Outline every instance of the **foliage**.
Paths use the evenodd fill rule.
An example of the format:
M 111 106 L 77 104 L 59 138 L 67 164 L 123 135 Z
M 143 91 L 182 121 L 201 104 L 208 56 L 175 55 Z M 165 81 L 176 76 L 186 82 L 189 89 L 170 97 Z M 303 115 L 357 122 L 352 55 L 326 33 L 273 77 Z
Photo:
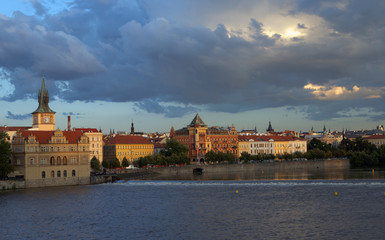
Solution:
M 129 163 L 126 157 L 124 157 L 122 161 L 122 167 L 128 167 L 129 165 Z
M 0 132 L 0 178 L 8 177 L 6 176 L 14 170 L 14 169 L 11 163 L 10 162 L 12 155 L 10 144 L 7 140 L 8 136 L 6 133 L 2 132 Z
M 165 150 L 161 153 L 165 156 L 171 157 L 174 153 L 176 155 L 183 154 L 187 154 L 189 150 L 186 146 L 180 143 L 175 139 L 170 139 L 166 141 L 166 143 Z
M 235 156 L 232 153 L 228 152 L 227 153 L 219 152 L 215 152 L 211 150 L 212 151 L 207 152 L 205 157 L 207 162 L 214 163 L 219 163 L 223 162 L 234 163 L 236 159 L 235 160 Z
M 114 160 L 112 160 L 110 164 L 110 168 L 119 168 L 121 166 L 120 162 L 118 158 L 114 158 Z
M 251 159 L 251 154 L 250 154 L 247 152 L 242 152 L 240 158 L 240 160 L 246 163 L 250 161 Z
M 101 169 L 101 167 L 99 159 L 98 159 L 94 156 L 91 160 L 90 165 L 91 163 L 91 169 L 95 170 L 96 171 L 100 171 Z
M 103 158 L 102 165 L 104 169 L 105 167 L 105 169 L 110 167 L 110 165 L 109 161 L 105 158 Z

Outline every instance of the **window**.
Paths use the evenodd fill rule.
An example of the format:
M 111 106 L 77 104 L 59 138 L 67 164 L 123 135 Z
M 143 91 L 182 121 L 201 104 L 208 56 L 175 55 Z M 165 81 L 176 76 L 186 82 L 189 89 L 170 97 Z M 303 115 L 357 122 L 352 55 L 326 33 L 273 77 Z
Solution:
M 33 165 L 34 163 L 34 158 L 30 158 L 30 165 Z
M 67 165 L 67 158 L 65 156 L 63 159 L 63 165 Z
M 54 171 L 51 171 L 51 178 L 54 178 L 54 173 L 55 175 Z
M 59 171 L 61 170 L 57 171 L 57 177 L 60 178 L 61 176 L 61 171 Z
M 41 159 L 40 163 L 43 165 L 47 164 L 46 163 L 46 159 L 44 158 L 42 159 Z
M 75 177 L 76 175 L 76 171 L 74 170 L 72 170 L 72 176 Z
M 45 177 L 45 173 L 46 175 L 45 171 L 42 171 L 42 179 L 46 178 Z
M 53 156 L 50 158 L 50 165 L 55 165 L 55 160 Z
M 63 177 L 67 177 L 67 170 L 64 170 L 63 173 Z
M 61 165 L 61 159 L 59 155 L 57 158 L 57 165 Z
M 77 158 L 73 157 L 71 159 L 71 164 L 76 164 L 76 159 Z

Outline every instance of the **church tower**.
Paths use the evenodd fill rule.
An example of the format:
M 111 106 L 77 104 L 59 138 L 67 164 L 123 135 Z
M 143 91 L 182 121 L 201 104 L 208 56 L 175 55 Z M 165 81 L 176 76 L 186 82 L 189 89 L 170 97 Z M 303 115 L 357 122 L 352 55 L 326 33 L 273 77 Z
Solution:
M 41 90 L 39 90 L 38 99 L 39 105 L 37 109 L 32 113 L 33 121 L 33 128 L 44 131 L 51 131 L 55 130 L 56 126 L 55 125 L 55 111 L 51 110 L 48 104 L 49 102 L 49 96 L 48 91 L 45 86 L 44 76 L 43 75 Z

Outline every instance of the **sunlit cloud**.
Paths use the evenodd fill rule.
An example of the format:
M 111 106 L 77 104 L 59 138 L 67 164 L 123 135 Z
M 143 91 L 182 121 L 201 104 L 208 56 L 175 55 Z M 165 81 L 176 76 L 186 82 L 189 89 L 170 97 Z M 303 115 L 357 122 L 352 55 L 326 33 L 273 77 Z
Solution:
M 341 100 L 364 99 L 372 99 L 381 98 L 385 93 L 385 87 L 376 88 L 372 87 L 359 87 L 355 85 L 350 89 L 344 86 L 329 85 L 318 85 L 310 83 L 304 86 L 304 89 L 310 90 L 311 94 L 315 96 L 316 99 L 323 100 Z

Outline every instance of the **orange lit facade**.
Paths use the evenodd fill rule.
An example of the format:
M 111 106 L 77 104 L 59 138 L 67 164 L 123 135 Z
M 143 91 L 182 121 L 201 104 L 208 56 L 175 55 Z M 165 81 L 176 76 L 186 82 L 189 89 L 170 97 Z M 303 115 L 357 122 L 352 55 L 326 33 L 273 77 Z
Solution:
M 197 114 L 190 124 L 186 127 L 178 130 L 171 129 L 170 137 L 175 139 L 179 142 L 185 145 L 189 150 L 189 157 L 191 162 L 204 162 L 206 153 L 211 150 L 215 152 L 222 152 L 226 153 L 228 152 L 238 156 L 238 134 L 233 124 L 232 128 L 208 127 L 203 121 L 198 114 Z

